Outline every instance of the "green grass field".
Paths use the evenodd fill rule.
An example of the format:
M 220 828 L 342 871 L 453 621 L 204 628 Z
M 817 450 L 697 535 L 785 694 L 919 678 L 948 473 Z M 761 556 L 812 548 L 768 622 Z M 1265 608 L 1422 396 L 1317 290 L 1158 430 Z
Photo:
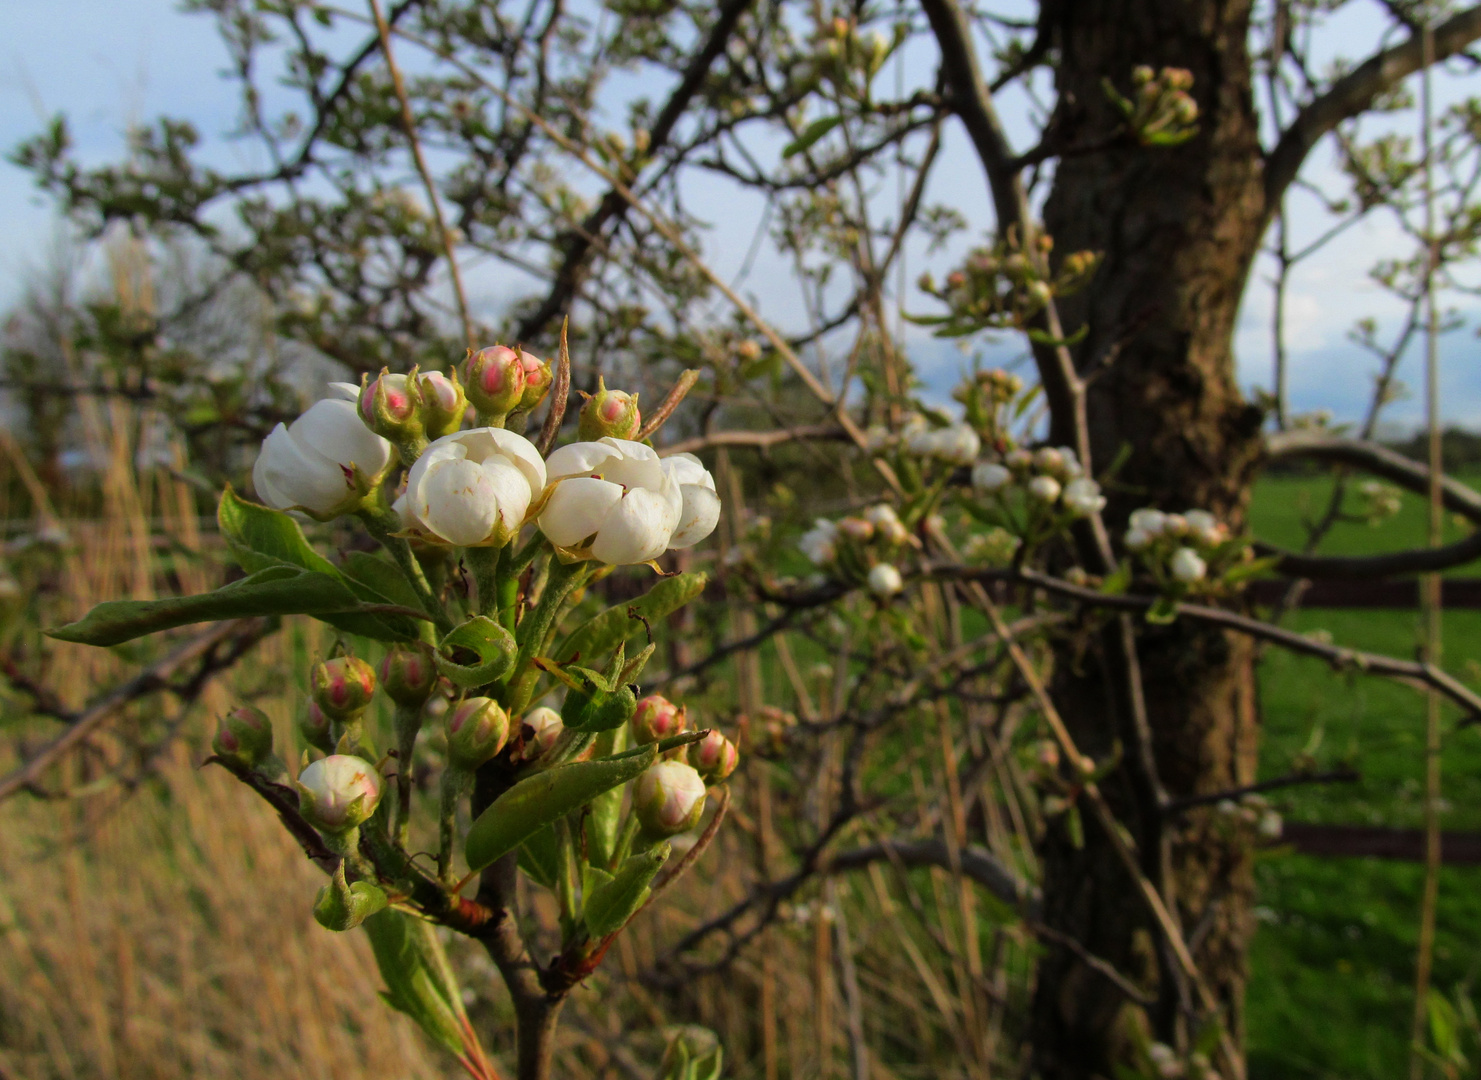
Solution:
M 1363 859 L 1318 859 L 1277 852 L 1261 858 L 1257 868 L 1260 924 L 1252 951 L 1248 1022 L 1251 1080 L 1309 1077 L 1375 1080 L 1405 1075 L 1421 879 L 1419 864 Z M 1261 668 L 1264 731 L 1261 778 L 1285 774 L 1305 749 L 1325 767 L 1349 763 L 1363 774 L 1360 783 L 1293 788 L 1277 793 L 1271 801 L 1289 820 L 1415 826 L 1422 821 L 1424 700 L 1407 687 L 1368 677 L 1338 675 L 1321 663 L 1272 650 Z M 1481 868 L 1447 868 L 1442 875 L 1435 982 L 1447 994 L 1481 974 Z M 1299 630 L 1327 630 L 1336 642 L 1407 657 L 1414 653 L 1418 614 L 1404 611 L 1310 610 L 1296 614 L 1288 624 Z M 1261 483 L 1250 515 L 1257 537 L 1294 547 L 1303 539 L 1302 518 L 1319 515 L 1331 486 L 1327 479 L 1281 477 Z M 1481 729 L 1456 727 L 1454 711 L 1448 711 L 1443 762 L 1447 829 L 1481 829 Z M 1421 545 L 1426 534 L 1423 502 L 1407 496 L 1401 514 L 1380 526 L 1341 524 L 1319 550 L 1331 553 L 1365 553 Z M 1454 611 L 1444 617 L 1445 666 L 1474 684 L 1481 680 L 1481 611 Z M 1446 522 L 1449 539 L 1465 535 L 1458 523 Z

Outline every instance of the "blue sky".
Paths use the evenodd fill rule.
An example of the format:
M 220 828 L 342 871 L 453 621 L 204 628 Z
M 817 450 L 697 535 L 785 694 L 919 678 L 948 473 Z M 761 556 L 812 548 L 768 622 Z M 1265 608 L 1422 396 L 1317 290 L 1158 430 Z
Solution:
M 67 112 L 79 150 L 87 161 L 118 156 L 128 124 L 163 113 L 191 118 L 206 138 L 212 159 L 223 166 L 259 164 L 244 145 L 224 138 L 235 121 L 237 104 L 230 85 L 219 77 L 227 59 L 209 18 L 181 15 L 170 0 L 67 0 L 55 5 L 3 0 L 0 14 L 0 144 L 9 149 L 57 112 Z M 1297 411 L 1323 407 L 1346 419 L 1363 408 L 1372 362 L 1344 337 L 1356 319 L 1371 315 L 1386 327 L 1396 318 L 1398 306 L 1367 279 L 1367 269 L 1378 255 L 1394 250 L 1398 235 L 1391 223 L 1379 217 L 1356 228 L 1300 269 L 1289 297 L 1292 404 Z M 0 306 L 12 303 L 35 268 L 44 265 L 58 228 L 54 213 L 17 168 L 0 163 L 0 223 L 8 242 L 0 247 Z M 931 196 L 963 206 L 973 221 L 975 235 L 929 258 L 922 250 L 908 253 L 907 280 L 928 269 L 942 277 L 954 258 L 988 225 L 980 171 L 959 129 L 951 128 Z M 691 207 L 716 207 L 707 249 L 716 268 L 729 275 L 739 268 L 760 218 L 761 201 L 718 180 L 697 179 L 687 192 Z M 1449 422 L 1481 427 L 1481 373 L 1472 326 L 1442 340 L 1444 414 Z M 1270 385 L 1269 294 L 1257 279 L 1247 295 L 1238 338 L 1241 381 L 1247 386 Z M 780 259 L 766 251 L 744 284 L 765 312 L 783 325 L 799 325 L 803 315 Z M 1332 51 L 1360 57 L 1371 47 L 1377 22 L 1363 7 L 1352 4 L 1331 26 Z M 968 361 L 954 346 L 911 329 L 908 341 L 917 363 L 939 383 Z M 523 289 L 517 276 L 475 270 L 471 273 L 473 301 L 485 317 L 496 318 L 506 298 Z M 1022 98 L 1001 103 L 1012 133 L 1026 139 Z M 1418 399 L 1398 405 L 1389 415 L 1398 423 L 1412 423 L 1420 417 Z M 659 81 L 641 74 L 627 78 L 632 92 L 661 93 Z M 1297 228 L 1311 235 L 1324 226 L 1322 215 L 1307 207 Z M 1308 171 L 1313 178 L 1331 177 L 1330 156 L 1318 151 Z M 1402 378 L 1416 389 L 1420 382 L 1417 355 L 1406 362 Z M 1458 80 L 1441 80 L 1441 100 L 1455 98 L 1464 87 Z M 928 46 L 904 56 L 907 65 L 931 65 Z M 923 311 L 930 305 L 910 294 L 906 307 Z M 893 183 L 885 183 L 881 199 L 893 197 Z

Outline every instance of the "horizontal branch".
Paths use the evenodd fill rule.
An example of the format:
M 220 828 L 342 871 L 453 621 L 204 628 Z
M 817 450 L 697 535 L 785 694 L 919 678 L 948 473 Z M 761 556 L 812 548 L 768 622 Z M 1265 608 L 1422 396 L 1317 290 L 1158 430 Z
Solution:
M 1350 466 L 1379 477 L 1420 495 L 1428 496 L 1429 474 L 1428 467 L 1375 442 L 1317 432 L 1297 430 L 1273 433 L 1266 439 L 1265 450 L 1267 461 L 1303 458 Z M 1481 525 L 1481 493 L 1447 475 L 1441 479 L 1443 505 L 1446 509 Z
M 80 713 L 65 731 L 21 766 L 0 780 L 0 802 L 38 782 L 43 774 L 69 751 L 82 743 L 106 721 L 127 705 L 153 692 L 168 688 L 171 680 L 192 662 L 203 660 L 201 667 L 192 681 L 198 684 L 215 671 L 212 659 L 217 646 L 235 642 L 234 656 L 239 656 L 268 633 L 273 624 L 267 619 L 249 618 L 219 623 L 111 691 L 95 704 Z
M 1338 80 L 1328 90 L 1303 107 L 1266 158 L 1265 185 L 1267 214 L 1273 213 L 1288 186 L 1293 182 L 1311 149 L 1338 124 L 1365 111 L 1377 97 L 1423 67 L 1425 47 L 1422 35 L 1417 33 L 1402 43 L 1378 53 Z M 1481 37 L 1481 4 L 1465 9 L 1438 26 L 1432 32 L 1432 58 L 1438 63 L 1462 51 L 1467 45 Z
M 1349 767 L 1323 772 L 1298 772 L 1269 780 L 1215 792 L 1200 794 L 1169 800 L 1163 808 L 1163 813 L 1174 814 L 1198 807 L 1216 804 L 1228 800 L 1237 800 L 1245 796 L 1297 786 L 1318 784 L 1360 782 L 1363 776 L 1357 771 Z
M 789 442 L 810 440 L 850 442 L 850 436 L 844 429 L 834 424 L 816 424 L 768 431 L 725 431 L 687 439 L 659 449 L 659 454 L 663 456 L 718 447 L 740 447 L 764 450 Z
M 1257 554 L 1279 558 L 1275 571 L 1286 576 L 1319 579 L 1360 579 L 1387 578 L 1439 572 L 1468 564 L 1481 557 L 1481 529 L 1466 538 L 1444 546 L 1408 549 L 1374 555 L 1352 556 L 1312 555 L 1288 551 L 1264 544 L 1256 544 Z

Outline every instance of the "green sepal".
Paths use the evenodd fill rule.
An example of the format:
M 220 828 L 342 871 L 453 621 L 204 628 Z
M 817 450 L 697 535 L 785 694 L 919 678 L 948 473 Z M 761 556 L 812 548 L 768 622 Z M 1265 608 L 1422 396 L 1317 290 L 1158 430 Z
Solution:
M 393 1008 L 409 1016 L 435 1041 L 455 1054 L 466 1053 L 463 1031 L 467 1024 L 460 987 L 430 924 L 392 909 L 387 909 L 367 918 L 363 925 L 370 939 L 379 970 L 388 987 L 380 995 Z
M 134 638 L 188 624 L 246 617 L 303 614 L 321 617 L 355 611 L 362 603 L 341 581 L 331 576 L 287 566 L 271 566 L 205 594 L 148 601 L 109 601 L 95 606 L 83 619 L 45 632 L 57 640 L 100 646 L 118 645 Z
M 343 861 L 336 868 L 329 883 L 322 887 L 317 895 L 313 910 L 315 920 L 326 929 L 338 932 L 347 931 L 363 923 L 365 919 L 389 906 L 386 894 L 376 885 L 365 880 L 347 883 Z
M 598 883 L 585 895 L 584 920 L 588 932 L 592 938 L 603 938 L 620 930 L 646 901 L 651 892 L 651 883 L 671 853 L 671 844 L 662 843 L 625 860 L 614 875 L 606 875 L 598 869 L 597 873 L 609 879 Z
M 568 660 L 576 656 L 591 658 L 606 655 L 644 626 L 644 621 L 661 620 L 699 597 L 708 582 L 704 572 L 688 572 L 663 579 L 638 600 L 609 608 L 593 617 L 573 631 L 554 652 L 554 656 Z
M 621 685 L 610 691 L 595 689 L 589 693 L 571 691 L 567 694 L 561 710 L 562 721 L 568 730 L 583 732 L 602 732 L 615 729 L 629 722 L 635 713 L 637 702 L 635 691 L 628 685 Z
M 439 671 L 457 686 L 465 689 L 489 684 L 502 678 L 512 670 L 518 653 L 518 645 L 510 631 L 491 618 L 479 614 L 451 630 L 441 641 L 434 658 Z
M 471 826 L 465 844 L 465 856 L 471 873 L 479 871 L 529 839 L 537 831 L 585 805 L 603 793 L 635 779 L 657 759 L 660 744 L 651 744 L 613 758 L 581 762 L 570 762 L 522 779 L 495 800 Z
M 1146 612 L 1145 619 L 1148 623 L 1160 625 L 1174 622 L 1178 614 L 1178 602 L 1176 598 L 1161 595 Z

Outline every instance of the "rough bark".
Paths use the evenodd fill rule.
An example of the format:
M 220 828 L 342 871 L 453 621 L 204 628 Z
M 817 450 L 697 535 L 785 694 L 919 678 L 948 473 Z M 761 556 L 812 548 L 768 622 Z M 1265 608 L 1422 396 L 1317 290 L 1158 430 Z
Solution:
M 1119 525 L 1134 506 L 1204 507 L 1240 527 L 1259 450 L 1260 412 L 1242 399 L 1236 384 L 1232 340 L 1240 300 L 1266 219 L 1262 161 L 1250 84 L 1249 3 L 1212 0 L 1083 0 L 1047 10 L 1044 27 L 1059 51 L 1057 132 L 1063 146 L 1093 145 L 1115 127 L 1118 119 L 1101 86 L 1106 78 L 1125 93 L 1136 64 L 1190 68 L 1201 115 L 1199 135 L 1175 149 L 1123 145 L 1059 162 L 1044 221 L 1059 253 L 1093 248 L 1105 257 L 1092 288 L 1063 306 L 1066 328 L 1090 327 L 1077 358 L 1082 370 L 1111 353 L 1117 358 L 1092 381 L 1087 408 L 1093 452 L 1101 467 L 1129 450 L 1108 517 Z M 1161 1004 L 1147 1016 L 1132 1013 L 1107 982 L 1063 949 L 1049 953 L 1041 967 L 1032 1023 L 1037 1067 L 1046 1080 L 1112 1075 L 1112 1062 L 1124 1056 L 1129 1024 L 1148 1024 L 1166 1042 L 1187 1036 L 1179 989 L 1128 877 L 1103 839 L 1092 834 L 1080 850 L 1056 833 L 1045 851 L 1045 921 L 1089 950 L 1157 986 Z M 1153 754 L 1162 787 L 1171 798 L 1237 786 L 1253 779 L 1256 727 L 1251 647 L 1220 630 L 1180 626 L 1139 632 L 1138 647 Z M 1223 1005 L 1230 1030 L 1240 1036 L 1252 886 L 1248 855 L 1213 829 L 1210 813 L 1186 815 L 1176 836 L 1165 836 L 1154 798 L 1128 765 L 1107 792 L 1137 839 L 1148 876 L 1163 884 L 1205 979 Z M 1104 663 L 1060 663 L 1053 691 L 1077 741 L 1098 758 L 1134 744 L 1136 732 L 1118 692 L 1117 650 L 1108 631 L 1099 651 Z

